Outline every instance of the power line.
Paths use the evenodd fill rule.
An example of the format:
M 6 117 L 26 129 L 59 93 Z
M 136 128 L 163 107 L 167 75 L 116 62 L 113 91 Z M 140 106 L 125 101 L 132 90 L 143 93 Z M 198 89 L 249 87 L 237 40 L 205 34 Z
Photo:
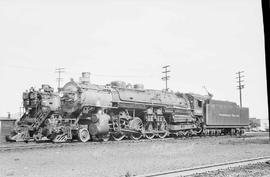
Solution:
M 110 75 L 96 74 L 90 74 L 97 77 L 109 77 L 107 78 L 111 77 L 115 77 L 128 78 L 150 78 L 156 76 L 154 75 Z
M 242 89 L 244 89 L 244 84 L 241 84 L 245 81 L 242 79 L 244 76 L 245 75 L 240 75 L 245 71 L 240 71 L 236 73 L 237 75 L 237 77 L 236 77 L 238 85 L 237 84 L 237 89 L 239 89 L 240 102 L 240 106 L 242 109 Z
M 61 81 L 64 79 L 62 78 L 61 77 L 61 73 L 64 73 L 65 71 L 64 72 L 65 68 L 57 68 L 56 71 L 58 74 L 58 78 L 56 79 L 58 83 L 58 92 L 60 91 L 60 87 Z
M 42 68 L 38 67 L 24 66 L 9 65 L 1 65 L 0 67 L 2 68 L 6 68 L 21 69 L 28 70 L 32 70 L 36 72 L 37 71 L 42 72 L 46 72 L 50 70 L 49 68 Z
M 169 66 L 170 68 L 170 65 L 166 65 L 166 66 L 161 67 L 165 69 L 165 71 L 161 72 L 165 74 L 165 76 L 161 78 L 163 79 L 161 80 L 165 80 L 165 87 L 167 92 L 168 90 L 168 83 L 167 83 L 170 77 L 169 75 L 168 77 L 168 73 L 170 72 L 168 69 Z
M 105 77 L 110 78 L 114 77 L 131 78 L 149 78 L 158 77 L 158 75 L 156 74 L 140 75 L 111 75 L 99 74 L 91 73 L 92 76 L 99 77 Z M 48 73 L 51 69 L 47 68 L 29 67 L 27 66 L 23 66 L 7 65 L 5 66 L 1 65 L 0 67 L 3 68 L 7 67 L 8 68 L 19 69 L 30 70 L 46 73 L 44 72 Z M 65 71 L 65 73 L 75 74 L 79 74 L 80 76 L 81 72 L 77 72 Z

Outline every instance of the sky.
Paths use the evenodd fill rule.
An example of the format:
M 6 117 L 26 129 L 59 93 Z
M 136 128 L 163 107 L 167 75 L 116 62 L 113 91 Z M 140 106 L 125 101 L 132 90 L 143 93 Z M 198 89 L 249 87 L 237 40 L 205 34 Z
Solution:
M 88 1 L 84 0 L 68 1 L 57 0 L 37 1 L 24 1 L 0 0 L 0 80 L 1 84 L 0 97 L 0 116 L 6 116 L 7 112 L 16 113 L 22 104 L 22 92 L 31 87 L 40 88 L 41 84 L 49 84 L 56 88 L 57 86 L 55 69 L 59 67 L 65 68 L 62 85 L 73 78 L 77 81 L 81 72 L 91 72 L 91 82 L 97 84 L 107 84 L 114 80 L 121 80 L 131 84 L 142 83 L 147 89 L 164 89 L 165 83 L 161 79 L 163 70 L 161 66 L 170 65 L 170 79 L 167 86 L 173 91 L 190 92 L 201 94 L 207 94 L 203 87 L 204 86 L 214 95 L 214 99 L 233 101 L 239 104 L 239 92 L 236 88 L 236 72 L 244 70 L 243 106 L 249 107 L 251 117 L 263 119 L 268 119 L 268 112 L 263 25 L 262 12 L 260 0 L 135 0 L 94 0 Z

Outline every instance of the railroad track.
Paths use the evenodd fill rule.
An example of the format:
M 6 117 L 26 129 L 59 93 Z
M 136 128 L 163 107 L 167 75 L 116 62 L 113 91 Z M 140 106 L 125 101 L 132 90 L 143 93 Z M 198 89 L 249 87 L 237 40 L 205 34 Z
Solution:
M 99 141 L 92 141 L 84 143 L 80 142 L 76 142 L 62 143 L 56 143 L 48 142 L 50 143 L 42 142 L 38 143 L 34 142 L 27 142 L 29 143 L 19 142 L 8 143 L 6 144 L 0 145 L 0 152 L 7 151 L 21 150 L 34 149 L 39 149 L 58 148 L 64 147 L 79 146 L 85 146 L 101 144 L 114 144 L 133 143 L 137 143 L 154 142 L 173 141 L 177 141 L 194 140 L 198 139 L 213 138 L 217 136 L 205 136 L 199 137 L 200 136 L 196 136 L 194 137 L 174 138 L 170 137 L 162 139 L 154 139 L 148 140 L 150 139 L 133 140 L 125 139 L 127 140 L 115 141 L 109 141 L 105 142 Z M 228 138 L 232 136 L 230 136 L 218 136 L 220 138 Z
M 93 141 L 84 143 L 80 142 L 61 143 L 42 143 L 44 142 L 37 143 L 34 142 L 24 143 L 21 142 L 19 143 L 13 142 L 15 143 L 10 143 L 0 146 L 0 152 L 3 151 L 21 150 L 30 149 L 38 149 L 57 148 L 62 147 L 81 146 L 88 146 L 100 144 L 113 144 L 132 143 L 139 143 L 150 142 L 169 141 L 175 141 L 178 139 L 172 138 L 166 138 L 164 139 L 154 139 L 150 140 L 146 139 L 136 140 L 130 140 L 112 141 L 103 142 L 101 141 Z
M 207 165 L 190 168 L 179 169 L 170 171 L 166 171 L 162 172 L 147 174 L 143 175 L 139 175 L 136 177 L 177 177 L 190 175 L 198 173 L 203 173 L 211 171 L 217 171 L 215 170 L 225 169 L 229 168 L 242 166 L 264 162 L 270 161 L 270 156 L 266 156 L 262 157 L 254 158 L 242 160 L 229 162 L 224 163 L 220 163 Z
M 113 144 L 132 143 L 140 143 L 149 142 L 168 141 L 188 140 L 193 140 L 207 138 L 213 138 L 217 137 L 222 138 L 229 138 L 232 136 L 226 135 L 224 136 L 203 136 L 185 137 L 179 138 L 181 137 L 175 138 L 169 137 L 162 139 L 153 139 L 151 140 L 147 139 L 135 140 L 131 140 L 111 141 L 103 142 L 97 141 L 93 141 L 85 143 L 80 142 L 60 143 L 54 143 L 50 142 L 48 143 L 42 142 L 38 143 L 32 142 L 25 143 L 21 142 L 15 142 L 2 145 L 0 145 L 0 152 L 7 151 L 19 150 L 34 149 L 38 149 L 57 148 L 63 147 L 78 146 L 82 146 L 102 144 Z M 244 135 L 245 136 L 240 137 L 241 138 L 249 137 Z M 240 138 L 239 137 L 235 137 L 238 138 Z

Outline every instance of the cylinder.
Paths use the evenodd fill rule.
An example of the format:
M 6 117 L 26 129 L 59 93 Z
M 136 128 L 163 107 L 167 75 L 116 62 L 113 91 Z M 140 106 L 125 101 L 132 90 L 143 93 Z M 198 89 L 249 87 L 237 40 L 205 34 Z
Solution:
M 89 126 L 89 131 L 91 135 L 103 135 L 108 133 L 109 131 L 109 122 L 110 116 L 108 114 L 102 113 L 98 113 L 92 116 L 92 119 L 95 118 L 95 122 L 97 118 L 99 120 L 95 123 L 94 124 L 93 119 L 92 121 L 92 122 Z

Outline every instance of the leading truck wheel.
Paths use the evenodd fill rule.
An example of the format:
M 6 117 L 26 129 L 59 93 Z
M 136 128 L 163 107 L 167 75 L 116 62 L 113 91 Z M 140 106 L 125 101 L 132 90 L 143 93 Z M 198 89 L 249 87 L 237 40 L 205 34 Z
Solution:
M 110 134 L 105 135 L 101 136 L 101 140 L 104 142 L 106 142 L 110 140 Z
M 82 142 L 86 142 L 90 139 L 90 135 L 88 130 L 85 128 L 81 128 L 80 130 L 79 128 L 78 135 L 78 140 Z
M 35 133 L 33 136 L 34 141 L 38 143 L 39 142 L 42 140 L 42 134 L 40 133 Z

